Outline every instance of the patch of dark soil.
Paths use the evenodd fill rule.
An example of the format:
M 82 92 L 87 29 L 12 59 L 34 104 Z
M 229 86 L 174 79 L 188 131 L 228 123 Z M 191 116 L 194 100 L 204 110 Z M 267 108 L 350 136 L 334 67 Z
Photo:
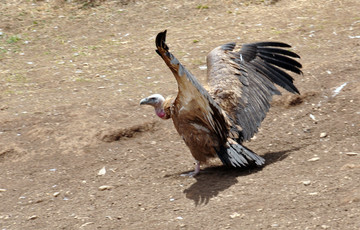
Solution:
M 3 162 L 7 160 L 17 160 L 23 156 L 27 154 L 26 151 L 21 150 L 13 148 L 7 148 L 9 149 L 1 150 L 0 153 L 0 162 Z
M 96 137 L 100 140 L 106 142 L 112 142 L 117 141 L 125 137 L 130 138 L 134 137 L 136 134 L 144 132 L 151 131 L 155 130 L 155 127 L 157 122 L 147 122 L 143 124 L 138 124 L 127 128 L 123 128 L 112 130 L 103 130 L 96 134 Z

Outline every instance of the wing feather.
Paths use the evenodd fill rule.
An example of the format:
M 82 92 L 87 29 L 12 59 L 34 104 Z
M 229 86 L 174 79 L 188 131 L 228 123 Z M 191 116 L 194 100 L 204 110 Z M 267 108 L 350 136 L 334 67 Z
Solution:
M 175 103 L 179 103 L 178 107 L 189 106 L 191 103 L 192 108 L 187 108 L 191 111 L 186 115 L 188 120 L 191 115 L 195 116 L 191 119 L 195 121 L 199 119 L 205 121 L 214 132 L 221 138 L 222 142 L 225 142 L 227 135 L 227 125 L 221 107 L 215 102 L 211 96 L 192 74 L 182 65 L 174 55 L 169 52 L 169 49 L 165 42 L 166 40 L 166 30 L 158 34 L 155 41 L 157 49 L 156 51 L 165 62 L 176 78 L 178 85 L 178 94 Z M 194 117 L 196 116 L 202 116 L 200 117 Z
M 275 87 L 275 83 L 292 93 L 300 93 L 293 83 L 293 79 L 285 70 L 298 74 L 302 74 L 301 69 L 301 64 L 293 58 L 301 58 L 298 54 L 282 48 L 290 48 L 291 46 L 285 43 L 279 42 L 261 42 L 243 45 L 240 51 L 234 51 L 235 43 L 228 43 L 216 48 L 207 55 L 208 75 L 208 81 L 211 94 L 216 101 L 228 115 L 234 126 L 240 126 L 242 130 L 239 130 L 240 136 L 240 140 L 248 140 L 257 132 L 260 125 L 269 109 L 273 95 L 281 95 L 280 91 Z

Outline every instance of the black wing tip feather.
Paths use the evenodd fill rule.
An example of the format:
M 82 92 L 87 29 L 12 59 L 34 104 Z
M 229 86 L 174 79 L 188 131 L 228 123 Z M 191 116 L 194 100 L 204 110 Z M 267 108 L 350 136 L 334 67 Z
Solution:
M 234 42 L 230 42 L 232 43 L 228 43 L 221 46 L 221 47 L 222 50 L 226 50 L 230 51 L 234 50 L 234 49 L 236 45 L 236 43 Z
M 255 43 L 251 43 L 250 45 L 252 44 L 257 46 L 260 47 L 276 47 L 291 48 L 291 45 L 287 44 L 288 43 L 278 42 L 259 42 Z
M 287 90 L 292 93 L 300 94 L 299 90 L 295 86 L 293 83 L 293 78 L 288 74 L 281 69 L 284 69 L 300 75 L 304 75 L 301 69 L 303 65 L 293 58 L 300 58 L 300 56 L 294 52 L 283 48 L 291 48 L 291 45 L 281 42 L 258 42 L 256 43 L 246 44 L 240 52 L 246 55 L 245 60 L 253 63 L 257 69 L 261 71 L 275 83 L 279 85 Z M 257 56 L 262 59 L 262 61 L 258 61 L 255 59 Z
M 219 150 L 217 150 L 217 154 L 223 164 L 229 167 L 233 167 L 235 168 L 242 167 L 246 167 L 254 165 L 259 166 L 263 166 L 265 163 L 265 159 L 259 156 L 255 153 L 253 152 L 249 149 L 239 144 L 230 144 L 230 146 L 229 147 L 221 146 Z
M 156 52 L 161 56 L 160 51 L 159 53 L 159 48 L 161 48 L 167 51 L 169 50 L 169 49 L 165 42 L 166 40 L 166 36 L 167 30 L 163 30 L 165 31 L 158 33 L 157 37 L 156 35 L 155 43 L 157 48 Z

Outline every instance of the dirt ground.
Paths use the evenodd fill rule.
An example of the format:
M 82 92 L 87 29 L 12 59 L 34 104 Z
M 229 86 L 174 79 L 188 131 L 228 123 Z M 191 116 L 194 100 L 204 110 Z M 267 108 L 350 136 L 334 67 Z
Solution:
M 170 1 L 94 1 L 94 8 L 75 1 L 20 1 L 2 0 L 0 7 L 0 229 L 273 229 L 360 229 L 360 2 L 356 0 L 296 0 L 264 1 L 199 0 Z M 159 120 L 150 107 L 139 107 L 139 100 L 153 93 L 176 94 L 177 86 L 172 74 L 154 51 L 154 39 L 157 33 L 168 28 L 167 43 L 173 53 L 201 82 L 205 82 L 206 71 L 202 67 L 207 53 L 216 46 L 235 41 L 239 44 L 260 41 L 282 41 L 292 45 L 294 51 L 300 54 L 304 75 L 295 77 L 295 83 L 302 95 L 297 97 L 285 92 L 274 99 L 273 105 L 256 137 L 245 145 L 266 159 L 266 166 L 259 169 L 232 170 L 224 167 L 218 162 L 203 167 L 200 175 L 195 178 L 180 177 L 180 174 L 193 169 L 193 160 L 189 151 L 174 129 L 172 122 Z

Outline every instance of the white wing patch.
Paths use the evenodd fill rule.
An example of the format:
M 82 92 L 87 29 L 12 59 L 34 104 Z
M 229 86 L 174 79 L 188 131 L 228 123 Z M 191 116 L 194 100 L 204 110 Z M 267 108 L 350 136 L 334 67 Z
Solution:
M 197 129 L 203 131 L 207 133 L 210 133 L 210 130 L 207 128 L 203 126 L 196 123 L 191 123 L 191 125 L 195 127 Z

